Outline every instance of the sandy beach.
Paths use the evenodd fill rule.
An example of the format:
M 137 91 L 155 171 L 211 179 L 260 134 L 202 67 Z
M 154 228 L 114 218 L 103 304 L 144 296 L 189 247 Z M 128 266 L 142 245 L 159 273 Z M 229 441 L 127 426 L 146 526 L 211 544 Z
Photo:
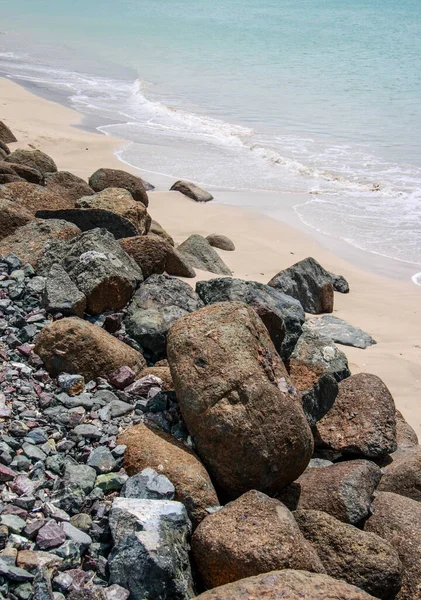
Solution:
M 168 189 L 172 181 L 167 178 L 145 173 L 129 167 L 118 160 L 112 153 L 126 142 L 97 133 L 86 131 L 81 128 L 82 116 L 72 110 L 34 95 L 10 80 L 2 78 L 0 82 L 1 112 L 0 118 L 11 127 L 19 141 L 10 147 L 39 148 L 54 158 L 59 169 L 70 171 L 85 178 L 100 167 L 121 168 L 138 174 L 157 186 L 157 191 L 149 193 L 150 203 L 149 212 L 173 237 L 178 244 L 192 233 L 207 235 L 212 232 L 225 234 L 233 240 L 236 246 L 236 252 L 219 252 L 233 272 L 232 276 L 266 283 L 275 273 L 308 256 L 313 256 L 328 270 L 344 275 L 350 284 L 351 293 L 347 295 L 335 294 L 335 315 L 365 330 L 373 336 L 377 344 L 365 350 L 341 346 L 348 357 L 352 373 L 367 372 L 376 374 L 384 380 L 394 397 L 397 407 L 417 432 L 421 435 L 421 333 L 420 304 L 421 287 L 414 286 L 409 277 L 412 267 L 396 261 L 385 261 L 373 255 L 354 250 L 329 239 L 311 235 L 291 217 L 290 207 L 297 201 L 294 197 L 285 197 L 285 205 L 290 208 L 285 213 L 285 222 L 272 219 L 258 213 L 225 204 L 248 205 L 245 192 L 243 203 L 240 193 L 214 191 L 215 202 L 203 205 L 194 202 L 176 192 L 160 191 Z M 215 277 L 211 273 L 198 272 L 198 279 Z

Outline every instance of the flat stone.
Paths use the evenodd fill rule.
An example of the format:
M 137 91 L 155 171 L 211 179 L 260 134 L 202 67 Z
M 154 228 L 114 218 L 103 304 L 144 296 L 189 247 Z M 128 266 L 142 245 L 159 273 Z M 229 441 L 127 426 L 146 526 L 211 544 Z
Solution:
M 51 520 L 44 525 L 39 531 L 36 539 L 38 547 L 42 550 L 45 550 L 59 546 L 66 540 L 66 535 L 62 528 L 55 521 Z
M 125 483 L 121 491 L 121 497 L 130 498 L 164 500 L 173 500 L 175 495 L 175 488 L 168 478 L 161 474 L 159 474 L 153 469 L 147 468 L 139 473 L 130 477 Z
M 99 446 L 94 449 L 89 458 L 86 464 L 95 469 L 96 472 L 100 474 L 107 473 L 116 469 L 116 462 L 110 450 L 105 446 Z
M 303 326 L 304 330 L 309 329 L 331 339 L 336 343 L 348 346 L 364 349 L 377 343 L 370 335 L 359 328 L 354 326 L 339 318 L 332 315 L 324 315 L 319 318 L 313 318 L 306 320 Z

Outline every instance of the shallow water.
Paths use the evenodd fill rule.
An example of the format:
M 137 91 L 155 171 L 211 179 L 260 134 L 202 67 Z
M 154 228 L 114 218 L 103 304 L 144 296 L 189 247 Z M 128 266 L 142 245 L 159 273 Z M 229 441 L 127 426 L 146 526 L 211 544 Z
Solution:
M 66 94 L 75 108 L 104 121 L 100 129 L 130 142 L 119 153 L 120 159 L 143 170 L 192 179 L 204 185 L 228 189 L 309 192 L 308 201 L 294 207 L 299 217 L 310 227 L 348 241 L 359 248 L 401 260 L 421 264 L 421 4 L 415 0 L 404 0 L 399 4 L 390 0 L 269 0 L 263 4 L 254 0 L 178 1 L 157 0 L 83 1 L 64 3 L 53 0 L 18 0 L 2 7 L 0 46 L 0 71 Z M 255 206 L 275 215 L 276 205 Z

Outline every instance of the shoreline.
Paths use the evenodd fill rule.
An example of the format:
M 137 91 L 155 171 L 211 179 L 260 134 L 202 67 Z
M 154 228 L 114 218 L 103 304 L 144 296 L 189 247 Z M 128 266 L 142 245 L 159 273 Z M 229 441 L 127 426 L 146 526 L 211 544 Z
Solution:
M 377 256 L 357 249 L 352 252 L 336 240 L 316 232 L 299 221 L 292 208 L 299 195 L 283 194 L 282 220 L 277 220 L 247 207 L 248 192 L 216 191 L 216 201 L 202 206 L 175 192 L 155 191 L 150 193 L 150 213 L 179 243 L 193 233 L 205 234 L 220 233 L 232 238 L 237 248 L 235 252 L 221 252 L 223 259 L 233 271 L 233 276 L 265 283 L 277 272 L 308 256 L 314 256 L 326 269 L 344 275 L 350 283 L 351 293 L 347 295 L 335 294 L 335 308 L 333 314 L 369 332 L 379 343 L 364 350 L 340 346 L 348 357 L 352 374 L 363 371 L 374 373 L 383 379 L 394 397 L 397 407 L 417 432 L 421 435 L 421 406 L 416 401 L 421 395 L 421 323 L 419 307 L 420 289 L 409 278 L 421 269 Z M 99 132 L 87 131 L 83 122 L 86 118 L 74 110 L 32 94 L 24 87 L 8 78 L 0 78 L 3 105 L 1 117 L 14 131 L 20 142 L 10 147 L 38 147 L 54 158 L 60 170 L 68 170 L 86 179 L 98 168 L 105 167 L 127 170 L 148 179 L 158 188 L 163 187 L 167 190 L 174 179 L 161 176 L 150 175 L 145 171 L 127 166 L 113 154 L 125 142 Z M 198 272 L 198 279 L 215 278 L 214 274 Z

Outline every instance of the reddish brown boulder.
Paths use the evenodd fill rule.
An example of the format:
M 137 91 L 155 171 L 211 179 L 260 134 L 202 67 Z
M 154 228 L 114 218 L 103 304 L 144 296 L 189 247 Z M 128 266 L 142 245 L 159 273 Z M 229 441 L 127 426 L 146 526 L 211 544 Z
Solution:
M 303 509 L 308 509 L 325 511 L 339 520 L 346 523 L 357 524 L 369 515 L 373 494 L 381 477 L 381 470 L 376 464 L 367 460 L 352 460 L 331 465 L 326 467 L 314 468 L 309 469 L 292 484 L 277 494 L 279 498 L 290 510 Z
M 243 495 L 220 510 L 204 519 L 194 533 L 191 543 L 194 560 L 206 587 L 211 588 L 270 571 L 281 569 L 297 569 L 324 573 L 325 571 L 317 554 L 303 537 L 292 514 L 282 503 L 259 492 L 253 490 Z
M 58 171 L 56 165 L 52 158 L 40 150 L 33 150 L 17 149 L 9 155 L 5 160 L 9 162 L 25 165 L 39 171 L 43 176 L 47 173 Z
M 229 498 L 233 498 L 251 489 L 272 493 L 296 479 L 305 469 L 311 457 L 313 444 L 311 432 L 298 399 L 288 386 L 286 370 L 274 347 L 267 330 L 253 309 L 241 302 L 222 302 L 203 308 L 181 318 L 172 326 L 168 334 L 167 355 L 181 411 L 189 431 L 195 440 L 198 453 L 216 481 Z
M 10 163 L 6 161 L 0 162 L 0 174 L 5 175 L 14 175 L 22 180 L 26 180 L 30 183 L 38 184 L 42 184 L 44 181 L 44 176 L 37 170 L 32 168 L 25 165 L 21 165 L 17 163 Z
M 0 240 L 14 233 L 19 228 L 34 220 L 33 215 L 23 208 L 10 201 L 0 199 Z
M 8 184 L 3 187 L 0 191 L 0 197 L 8 200 L 13 201 L 22 206 L 34 214 L 41 210 L 56 210 L 69 208 L 73 208 L 74 203 L 60 193 L 56 193 L 44 187 L 26 182 L 22 181 Z
M 388 492 L 378 492 L 373 503 L 373 513 L 364 526 L 365 530 L 375 533 L 390 543 L 398 553 L 404 567 L 401 590 L 396 596 L 396 600 L 420 600 L 421 596 L 421 503 L 400 495 Z
M 72 317 L 56 321 L 43 328 L 37 339 L 34 351 L 41 357 L 50 375 L 55 376 L 62 372 L 73 373 L 83 375 L 87 381 L 99 377 L 106 377 L 122 366 L 128 366 L 137 374 L 145 365 L 145 360 L 141 354 L 129 346 L 120 341 L 99 327 L 76 317 Z
M 391 462 L 382 468 L 383 475 L 377 490 L 391 492 L 405 496 L 421 502 L 421 446 L 399 449 L 388 458 Z
M 168 253 L 170 248 L 169 244 L 157 236 L 139 236 L 121 239 L 119 242 L 125 252 L 131 256 L 140 267 L 144 277 L 146 279 L 151 275 L 155 273 L 160 274 L 164 273 Z
M 150 227 L 151 219 L 144 204 L 140 202 L 136 202 L 128 191 L 124 189 L 114 188 L 107 188 L 101 192 L 88 196 L 80 198 L 76 203 L 76 208 L 85 209 L 100 209 L 110 211 L 121 216 L 133 224 L 139 235 L 143 236 L 147 234 Z
M 34 220 L 19 228 L 13 233 L 0 241 L 0 253 L 7 254 L 11 252 L 20 257 L 23 263 L 29 263 L 36 267 L 39 259 L 44 253 L 45 249 L 53 239 L 62 240 L 69 240 L 76 237 L 82 232 L 74 225 L 65 221 L 55 220 L 50 220 L 47 222 Z
M 53 193 L 63 195 L 74 205 L 76 201 L 85 196 L 93 195 L 95 193 L 83 179 L 69 172 L 64 171 L 60 171 L 55 173 L 48 173 L 45 178 L 45 187 Z
M 416 433 L 414 430 L 407 422 L 400 411 L 396 410 L 396 435 L 398 448 L 418 446 L 418 438 Z
M 275 571 L 248 578 L 213 589 L 197 596 L 196 600 L 255 600 L 259 599 L 270 600 L 374 600 L 374 597 L 343 581 L 339 581 L 327 575 L 284 569 L 286 570 Z
M 129 475 L 133 475 L 149 467 L 166 476 L 175 486 L 176 494 L 175 499 L 185 504 L 188 513 L 195 526 L 207 515 L 206 508 L 219 505 L 217 496 L 207 471 L 194 453 L 172 436 L 156 429 L 140 424 L 129 429 L 118 438 L 118 443 L 127 445 L 124 461 L 125 469 Z
M 175 248 L 170 245 L 167 255 L 165 266 L 165 271 L 170 275 L 181 277 L 193 278 L 197 275 L 194 269 L 189 263 L 188 259 Z
M 108 188 L 120 188 L 129 191 L 134 200 L 143 203 L 147 208 L 148 204 L 148 198 L 145 187 L 145 184 L 142 179 L 122 170 L 110 169 L 102 168 L 93 173 L 89 180 L 89 184 L 97 193 Z M 151 188 L 150 183 L 147 187 Z
M 338 395 L 332 408 L 317 424 L 316 445 L 332 449 L 343 453 L 363 456 L 373 458 L 394 452 L 397 446 L 396 437 L 396 429 L 395 406 L 394 401 L 388 389 L 379 377 L 364 373 L 359 373 L 340 382 Z
M 0 121 L 0 141 L 6 144 L 17 142 L 17 140 L 15 136 L 7 125 L 2 121 Z
M 351 525 L 340 522 L 326 512 L 311 510 L 300 510 L 293 513 L 303 535 L 317 553 L 328 575 L 334 578 L 346 581 L 383 600 L 392 600 L 401 587 L 402 569 L 402 564 L 396 551 L 390 544 L 375 534 L 361 530 Z

